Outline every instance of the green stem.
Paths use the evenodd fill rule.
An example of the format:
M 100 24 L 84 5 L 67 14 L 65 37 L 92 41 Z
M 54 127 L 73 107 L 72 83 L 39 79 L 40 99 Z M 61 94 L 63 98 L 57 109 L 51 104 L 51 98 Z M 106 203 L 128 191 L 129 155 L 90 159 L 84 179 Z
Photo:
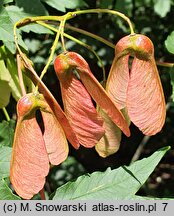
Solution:
M 65 53 L 66 49 L 64 39 L 64 29 L 66 20 L 66 16 L 65 18 L 62 22 L 61 20 L 60 26 L 61 30 L 61 36 L 62 48 Z
M 62 16 L 45 16 L 33 17 L 29 17 L 22 19 L 15 23 L 13 31 L 14 35 L 15 44 L 18 51 L 22 58 L 25 59 L 25 55 L 22 52 L 18 44 L 17 29 L 18 28 L 22 26 L 24 26 L 28 24 L 43 21 L 59 21 L 60 23 L 60 25 L 53 44 L 51 48 L 51 53 L 49 57 L 48 61 L 43 70 L 41 73 L 40 79 L 42 79 L 46 72 L 53 58 L 60 35 L 61 35 L 62 45 L 63 45 L 63 49 L 66 50 L 64 42 L 64 37 L 63 39 L 64 34 L 64 30 L 65 22 L 70 19 L 76 17 L 74 16 L 83 14 L 92 13 L 107 13 L 115 15 L 120 17 L 125 20 L 128 24 L 130 29 L 131 34 L 135 34 L 133 28 L 132 24 L 129 18 L 122 13 L 121 13 L 117 11 L 106 9 L 91 9 L 87 10 L 84 10 L 72 12 L 68 12 L 68 13 Z M 36 86 L 36 90 L 38 90 L 38 86 Z
M 40 79 L 42 80 L 43 77 L 47 71 L 48 68 L 53 59 L 53 58 L 57 45 L 61 31 L 62 26 L 60 25 L 57 31 L 57 33 L 55 39 L 51 48 L 51 52 L 46 65 L 45 66 L 42 72 L 41 71 Z M 38 90 L 38 86 L 36 86 L 36 90 Z
M 28 24 L 37 22 L 38 21 L 44 21 L 48 20 L 49 22 L 49 20 L 52 21 L 58 21 L 60 22 L 64 20 L 66 16 L 66 20 L 68 20 L 74 17 L 74 14 L 68 12 L 68 13 L 62 16 L 44 16 L 30 17 L 26 17 L 22 19 L 15 23 L 15 28 L 19 28 Z
M 135 34 L 134 31 L 133 26 L 129 18 L 122 13 L 121 13 L 117 11 L 106 9 L 91 9 L 87 10 L 83 10 L 71 12 L 69 12 L 66 14 L 62 16 L 45 16 L 33 17 L 29 17 L 22 19 L 15 23 L 14 28 L 14 38 L 16 46 L 20 54 L 21 54 L 21 51 L 19 46 L 18 46 L 16 29 L 26 25 L 32 23 L 39 21 L 55 21 L 64 22 L 75 17 L 77 15 L 85 14 L 90 13 L 107 13 L 115 15 L 120 17 L 125 20 L 128 24 L 130 29 L 131 34 Z
M 174 65 L 174 63 L 164 62 L 156 61 L 156 64 L 159 66 L 170 67 L 171 69 Z
M 10 118 L 8 113 L 5 107 L 2 108 L 2 109 L 7 121 L 10 121 Z
M 90 13 L 107 13 L 115 15 L 120 17 L 125 20 L 128 24 L 130 29 L 131 34 L 135 34 L 134 31 L 132 24 L 130 20 L 127 16 L 120 12 L 114 10 L 104 9 L 89 9 L 87 10 L 81 10 L 72 12 L 68 12 L 68 13 L 62 16 L 45 16 L 31 17 L 27 17 L 23 19 L 22 19 L 17 22 L 16 23 L 14 28 L 18 28 L 25 25 L 38 21 L 44 21 L 48 20 L 53 21 L 60 21 L 60 22 L 65 20 L 65 21 L 73 18 L 77 15 L 85 14 Z
M 21 56 L 23 55 L 23 54 L 18 44 L 17 29 L 18 28 L 19 28 L 28 24 L 34 23 L 38 21 L 44 21 L 48 20 L 53 21 L 58 21 L 60 22 L 66 20 L 64 19 L 68 20 L 74 17 L 74 14 L 68 12 L 68 13 L 62 16 L 45 16 L 31 17 L 27 17 L 20 20 L 14 24 L 14 26 L 13 31 L 15 44 L 18 51 Z

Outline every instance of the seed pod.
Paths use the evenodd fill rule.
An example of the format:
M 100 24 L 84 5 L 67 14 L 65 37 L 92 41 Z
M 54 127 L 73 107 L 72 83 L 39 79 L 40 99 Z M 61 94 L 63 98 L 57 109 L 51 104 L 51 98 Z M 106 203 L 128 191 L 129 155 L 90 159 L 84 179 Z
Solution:
M 18 102 L 17 107 L 17 112 L 18 116 L 16 128 L 14 138 L 12 155 L 10 169 L 10 179 L 13 186 L 15 190 L 18 195 L 25 199 L 30 199 L 42 189 L 45 183 L 45 178 L 48 174 L 49 170 L 49 162 L 54 165 L 58 165 L 66 159 L 68 154 L 68 145 L 63 130 L 60 125 L 49 106 L 44 99 L 42 95 L 30 93 L 21 98 Z M 43 121 L 45 129 L 43 134 L 37 122 L 35 114 L 37 109 L 40 109 L 43 117 Z
M 162 87 L 157 68 L 155 63 L 154 54 L 154 49 L 153 44 L 149 38 L 143 35 L 137 34 L 135 35 L 130 35 L 123 38 L 116 44 L 115 51 L 115 57 L 113 61 L 106 86 L 106 90 L 114 101 L 120 110 L 126 107 L 128 111 L 128 115 L 133 123 L 146 135 L 153 135 L 159 132 L 162 128 L 164 124 L 166 112 L 165 107 L 165 101 Z M 130 69 L 129 68 L 129 62 L 131 55 L 133 59 Z
M 82 145 L 87 147 L 91 147 L 95 145 L 105 133 L 102 127 L 102 122 L 101 118 L 97 114 L 95 108 L 92 103 L 91 96 L 99 106 L 112 118 L 113 122 L 117 124 L 123 130 L 126 135 L 130 135 L 128 126 L 123 116 L 109 97 L 106 92 L 100 84 L 93 75 L 86 61 L 78 54 L 74 52 L 69 52 L 58 55 L 55 60 L 54 65 L 55 70 L 61 84 L 62 96 L 64 104 L 65 112 L 71 123 L 74 130 Z M 77 72 L 80 78 L 80 80 L 74 75 L 73 70 Z

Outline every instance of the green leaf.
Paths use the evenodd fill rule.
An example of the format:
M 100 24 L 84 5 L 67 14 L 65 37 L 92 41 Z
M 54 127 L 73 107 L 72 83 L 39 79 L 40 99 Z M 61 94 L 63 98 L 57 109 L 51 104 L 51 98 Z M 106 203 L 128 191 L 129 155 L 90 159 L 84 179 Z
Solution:
M 0 80 L 0 108 L 6 107 L 8 104 L 9 103 L 11 90 L 7 81 Z
M 4 178 L 9 177 L 10 173 L 10 162 L 11 158 L 12 148 L 8 147 L 1 147 L 0 150 L 0 179 Z
M 85 173 L 85 169 L 84 168 L 74 157 L 70 156 L 59 166 L 56 166 L 51 169 L 48 178 L 47 176 L 48 181 L 52 183 L 53 186 L 52 187 L 54 186 L 54 190 L 55 190 L 60 186 L 64 184 L 70 180 L 74 179 Z
M 5 9 L 4 10 L 3 6 L 0 12 L 0 40 L 5 41 L 14 41 L 13 36 L 13 24 L 9 17 L 9 16 Z
M 16 101 L 20 100 L 18 99 L 22 97 L 22 94 L 19 82 L 17 68 L 14 58 L 14 57 L 10 58 L 9 58 L 6 60 L 7 68 L 11 77 L 11 78 L 9 82 L 9 86 L 11 87 L 12 95 Z
M 3 60 L 0 60 L 0 108 L 6 107 L 8 104 L 10 100 L 11 89 L 9 85 L 9 83 L 10 77 L 9 77 L 7 72 L 8 72 L 5 66 L 5 64 Z M 1 53 L 1 48 L 0 51 Z
M 14 43 L 15 42 L 7 41 L 3 41 L 4 44 L 7 49 L 13 54 L 17 53 L 16 52 L 16 47 Z
M 10 189 L 5 181 L 6 180 L 1 179 L 3 180 L 0 180 L 0 200 L 20 200 L 20 197 L 19 197 L 12 193 L 12 190 Z
M 83 0 L 58 0 L 59 1 L 55 0 L 41 0 L 50 6 L 60 11 L 65 12 L 67 7 L 69 9 L 74 9 L 78 7 L 88 6 L 87 5 Z
M 12 6 L 8 6 L 5 8 L 10 18 L 13 22 L 14 23 L 15 23 L 21 19 L 23 19 L 23 18 L 32 16 L 35 14 L 29 13 L 24 12 L 24 9 L 22 8 L 16 7 L 18 6 L 10 5 Z M 53 32 L 48 29 L 44 27 L 37 24 L 31 24 L 33 25 L 28 25 L 21 28 L 20 28 L 21 30 L 26 32 L 29 33 L 31 31 L 37 33 L 44 34 L 48 34 Z
M 0 80 L 7 81 L 7 83 L 10 79 L 10 76 L 6 67 L 5 64 L 4 60 L 0 60 Z M 3 58 L 7 58 L 5 54 L 5 56 L 2 55 L 5 53 L 1 52 L 2 49 L 0 48 L 0 54 L 3 54 L 1 55 Z
M 145 182 L 149 176 L 153 171 L 161 159 L 164 155 L 171 147 L 166 147 L 159 150 L 154 153 L 149 157 L 133 163 L 129 166 L 123 166 L 117 169 L 113 170 L 109 168 L 104 172 L 95 172 L 90 175 L 84 175 L 80 177 L 74 182 L 70 182 L 58 188 L 53 199 L 56 200 L 71 200 L 78 199 L 82 200 L 95 199 L 117 199 L 115 200 L 131 199 L 140 188 Z
M 4 44 L 6 44 L 8 48 L 11 51 L 9 52 L 15 53 L 14 39 L 13 32 L 13 28 L 14 22 L 13 24 L 12 20 L 7 11 L 6 8 L 2 7 L 1 11 L 0 12 L 0 40 L 2 40 Z M 19 44 L 25 49 L 26 49 L 26 45 L 25 47 L 24 43 L 19 36 L 18 34 L 19 40 Z
M 154 0 L 154 9 L 157 14 L 162 17 L 165 17 L 168 12 L 170 11 L 171 5 L 171 0 Z
M 174 54 L 174 30 L 167 38 L 165 41 L 165 45 L 167 49 L 170 53 Z
M 32 16 L 39 16 L 48 15 L 48 13 L 44 6 L 43 5 L 40 0 L 24 0 L 26 1 L 22 0 L 16 0 L 16 5 L 20 8 L 22 8 L 23 12 L 24 12 L 31 15 Z
M 1 122 L 0 125 L 0 147 L 5 146 L 11 147 L 13 142 L 14 133 L 15 129 L 15 122 L 14 120 L 6 121 L 5 120 Z
M 14 97 L 16 101 L 23 96 L 22 95 L 22 94 L 20 86 L 18 77 L 17 66 L 13 55 L 12 55 L 4 46 L 0 48 L 0 55 L 3 57 L 5 57 L 4 61 L 2 60 L 0 60 L 0 80 L 4 80 L 7 81 L 7 86 L 9 86 L 10 88 L 11 89 L 7 88 L 9 87 L 5 88 L 6 86 L 3 86 L 6 84 L 2 84 L 1 91 L 0 90 L 0 95 L 2 95 L 2 99 L 5 99 L 4 95 L 5 95 L 10 92 L 8 91 L 9 89 L 11 93 L 12 91 L 12 96 Z M 3 87 L 4 88 L 7 89 L 7 92 L 4 93 Z M 6 67 L 5 65 L 6 63 Z

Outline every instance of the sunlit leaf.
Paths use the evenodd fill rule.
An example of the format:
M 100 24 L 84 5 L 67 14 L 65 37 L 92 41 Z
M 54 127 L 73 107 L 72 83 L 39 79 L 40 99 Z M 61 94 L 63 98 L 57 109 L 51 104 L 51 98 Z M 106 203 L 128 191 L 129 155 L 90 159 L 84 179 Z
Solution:
M 6 67 L 4 60 L 0 60 L 0 80 L 1 80 L 9 82 L 11 77 L 9 73 L 7 68 Z M 1 51 L 1 53 L 3 59 L 3 54 Z M 4 56 L 5 58 L 7 57 L 5 56 Z
M 9 177 L 10 173 L 10 162 L 11 158 L 12 148 L 8 147 L 0 147 L 0 179 L 4 178 Z
M 129 166 L 123 166 L 117 169 L 112 170 L 109 168 L 104 172 L 95 172 L 90 175 L 84 175 L 76 179 L 76 181 L 70 182 L 58 188 L 53 199 L 56 200 L 78 200 L 99 199 L 97 200 L 105 199 L 122 200 L 127 199 L 131 199 L 131 197 L 134 197 L 137 192 L 145 182 L 158 164 L 164 155 L 171 147 L 166 147 L 161 149 L 160 149 L 147 158 L 137 161 L 133 163 Z
M 0 40 L 5 41 L 14 41 L 13 32 L 13 24 L 11 20 L 8 15 L 8 14 L 4 8 L 1 9 L 0 22 Z

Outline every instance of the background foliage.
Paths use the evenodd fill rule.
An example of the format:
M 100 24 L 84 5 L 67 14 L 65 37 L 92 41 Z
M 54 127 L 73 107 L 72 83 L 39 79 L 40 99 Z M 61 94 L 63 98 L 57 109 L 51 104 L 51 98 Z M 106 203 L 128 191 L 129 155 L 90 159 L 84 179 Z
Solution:
M 136 32 L 147 35 L 153 41 L 155 49 L 155 57 L 157 61 L 173 62 L 174 46 L 174 26 L 173 22 L 174 6 L 174 0 L 95 0 L 61 0 L 57 1 L 53 0 L 0 0 L 0 108 L 6 106 L 11 119 L 9 122 L 5 121 L 4 114 L 0 110 L 0 180 L 0 191 L 7 190 L 6 196 L 16 198 L 7 186 L 9 182 L 8 173 L 11 150 L 16 117 L 16 102 L 21 95 L 19 84 L 17 78 L 17 70 L 15 60 L 15 50 L 13 34 L 13 26 L 15 22 L 22 18 L 30 16 L 53 15 L 61 15 L 66 12 L 79 9 L 102 8 L 107 8 L 120 11 L 129 17 L 134 24 Z M 147 181 L 138 193 L 138 195 L 162 197 L 174 197 L 174 191 L 173 183 L 174 179 L 174 166 L 172 163 L 174 155 L 173 145 L 174 147 L 174 106 L 173 102 L 174 94 L 174 72 L 173 68 L 158 66 L 159 71 L 164 90 L 167 107 L 167 116 L 165 125 L 162 132 L 150 138 L 144 137 L 138 129 L 131 125 L 132 136 L 129 138 L 123 137 L 120 150 L 115 154 L 105 159 L 99 157 L 94 149 L 86 149 L 81 147 L 78 151 L 70 148 L 70 157 L 61 165 L 52 169 L 47 179 L 46 188 L 47 193 L 50 194 L 66 182 L 88 172 L 103 171 L 108 167 L 117 168 L 121 165 L 129 165 L 133 157 L 140 159 L 148 156 L 160 148 L 169 145 L 173 147 L 166 155 Z M 89 37 L 74 31 L 68 25 L 77 27 L 93 33 L 105 38 L 114 44 L 122 37 L 130 33 L 127 24 L 117 17 L 104 14 L 89 14 L 79 16 L 69 21 L 64 31 L 93 47 L 102 60 L 108 74 L 115 50 Z M 19 32 L 20 44 L 23 49 L 35 64 L 36 71 L 41 71 L 49 55 L 54 36 L 49 30 L 36 24 L 32 24 L 21 28 Z M 79 52 L 88 62 L 95 76 L 101 81 L 102 77 L 101 68 L 94 55 L 83 47 L 70 40 L 66 39 L 66 49 Z M 59 102 L 61 104 L 59 84 L 53 70 L 52 63 L 48 73 L 43 80 Z M 134 155 L 140 143 L 143 148 L 138 155 Z M 62 51 L 59 43 L 57 50 L 57 54 Z

